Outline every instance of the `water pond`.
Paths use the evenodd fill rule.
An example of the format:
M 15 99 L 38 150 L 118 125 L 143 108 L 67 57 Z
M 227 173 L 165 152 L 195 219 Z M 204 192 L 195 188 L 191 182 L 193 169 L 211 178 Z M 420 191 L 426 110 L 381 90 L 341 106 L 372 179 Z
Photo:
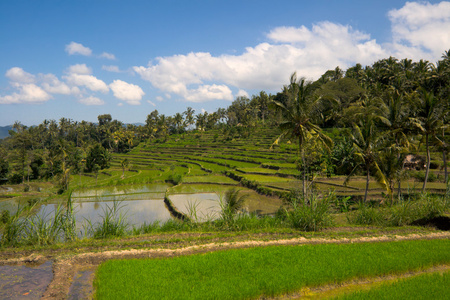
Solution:
M 169 198 L 177 209 L 181 212 L 191 216 L 195 215 L 197 221 L 204 221 L 218 218 L 220 211 L 220 200 L 229 186 L 210 184 L 185 184 L 173 187 L 169 184 L 161 183 L 157 184 L 119 186 L 106 188 L 77 190 L 72 194 L 72 198 L 78 232 L 82 232 L 85 224 L 102 222 L 104 214 L 113 207 L 115 203 L 121 207 L 120 212 L 131 226 L 138 226 L 145 223 L 149 224 L 156 221 L 163 223 L 172 218 L 164 202 L 165 193 L 169 190 Z M 249 194 L 245 207 L 246 211 L 266 214 L 275 212 L 281 204 L 275 199 L 262 196 L 251 190 L 243 189 L 243 193 Z M 36 214 L 51 218 L 60 201 L 44 202 L 35 209 Z M 0 202 L 0 211 L 8 210 L 13 214 L 17 209 L 17 199 L 9 199 Z

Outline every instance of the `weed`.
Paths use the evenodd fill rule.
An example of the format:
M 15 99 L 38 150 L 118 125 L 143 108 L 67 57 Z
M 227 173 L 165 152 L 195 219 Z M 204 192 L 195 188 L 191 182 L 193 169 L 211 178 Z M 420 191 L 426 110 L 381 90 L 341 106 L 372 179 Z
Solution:
M 90 220 L 87 220 L 87 228 L 85 228 L 85 233 L 97 239 L 102 239 L 112 237 L 120 237 L 125 235 L 129 226 L 129 225 L 126 219 L 126 213 L 122 214 L 121 210 L 122 210 L 124 206 L 121 201 L 114 200 L 112 207 L 106 206 L 106 208 L 102 208 L 103 212 L 101 216 L 102 221 L 98 223 L 92 224 Z
M 286 219 L 290 226 L 297 229 L 308 231 L 317 231 L 331 225 L 332 223 L 330 212 L 330 198 L 332 198 L 331 194 L 321 198 L 315 194 L 311 194 L 306 200 L 299 198 L 295 201 L 291 201 L 291 207 L 286 210 Z

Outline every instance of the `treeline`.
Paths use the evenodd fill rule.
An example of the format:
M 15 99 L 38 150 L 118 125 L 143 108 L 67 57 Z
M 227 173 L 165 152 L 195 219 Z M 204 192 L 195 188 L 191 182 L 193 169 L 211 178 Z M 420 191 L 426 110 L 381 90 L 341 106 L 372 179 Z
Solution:
M 421 142 L 426 147 L 426 172 L 424 180 L 424 190 L 429 174 L 431 146 L 442 153 L 445 169 L 445 180 L 448 181 L 447 169 L 449 101 L 450 93 L 450 50 L 444 53 L 441 60 L 435 63 L 422 60 L 415 62 L 409 59 L 398 60 L 392 57 L 380 60 L 370 66 L 362 67 L 359 63 L 345 71 L 337 67 L 324 73 L 318 80 L 311 82 L 292 74 L 289 84 L 282 87 L 279 93 L 272 95 L 263 91 L 251 97 L 237 97 L 228 108 L 220 108 L 214 112 L 196 113 L 191 107 L 173 116 L 166 116 L 155 110 L 148 115 L 144 125 L 124 124 L 107 114 L 98 116 L 98 123 L 73 121 L 64 117 L 58 121 L 46 120 L 37 126 L 27 127 L 18 122 L 14 124 L 9 137 L 0 141 L 0 179 L 14 183 L 36 179 L 59 178 L 61 191 L 67 187 L 69 173 L 96 172 L 109 166 L 111 152 L 125 152 L 142 142 L 164 142 L 171 134 L 181 134 L 190 130 L 207 131 L 213 129 L 221 129 L 225 140 L 237 135 L 245 138 L 260 126 L 281 127 L 282 134 L 275 144 L 284 137 L 299 145 L 299 167 L 305 179 L 316 170 L 336 166 L 331 173 L 362 174 L 375 177 L 391 193 L 396 182 L 400 185 L 405 156 L 417 150 Z

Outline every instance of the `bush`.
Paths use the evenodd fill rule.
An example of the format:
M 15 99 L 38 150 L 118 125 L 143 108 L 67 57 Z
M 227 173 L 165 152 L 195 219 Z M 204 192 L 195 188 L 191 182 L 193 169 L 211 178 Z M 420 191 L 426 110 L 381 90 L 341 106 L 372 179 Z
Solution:
M 353 224 L 364 225 L 383 225 L 384 221 L 384 217 L 381 210 L 377 208 L 372 207 L 365 203 L 361 202 L 360 202 L 357 210 L 354 214 L 347 216 L 349 223 Z
M 332 225 L 332 221 L 330 213 L 330 196 L 328 195 L 320 199 L 317 195 L 312 194 L 306 201 L 299 201 L 304 199 L 299 198 L 291 203 L 291 208 L 286 210 L 285 217 L 291 227 L 306 231 L 317 231 Z M 277 215 L 284 217 L 281 213 L 277 213 Z

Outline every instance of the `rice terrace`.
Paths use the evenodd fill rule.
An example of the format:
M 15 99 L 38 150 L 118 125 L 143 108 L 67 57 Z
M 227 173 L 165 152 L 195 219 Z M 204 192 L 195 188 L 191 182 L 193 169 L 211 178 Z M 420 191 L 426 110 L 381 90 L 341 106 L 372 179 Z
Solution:
M 200 4 L 176 1 L 170 6 L 133 1 L 133 5 L 111 2 L 110 9 L 92 1 L 96 27 L 83 27 L 84 15 L 66 2 L 77 18 L 62 13 L 56 25 L 49 23 L 24 40 L 38 40 L 39 31 L 48 32 L 49 40 L 56 35 L 53 28 L 71 20 L 98 47 L 93 49 L 73 41 L 65 46 L 67 66 L 58 76 L 45 70 L 38 74 L 39 55 L 23 54 L 34 62 L 30 74 L 19 66 L 9 67 L 5 74 L 9 81 L 7 88 L 0 80 L 0 122 L 9 122 L 10 114 L 19 119 L 0 129 L 0 299 L 446 299 L 450 293 L 450 182 L 448 173 L 450 144 L 450 55 L 447 25 L 450 18 L 450 3 L 409 2 L 386 13 L 392 27 L 392 41 L 382 44 L 362 31 L 330 21 L 315 23 L 311 28 L 267 25 L 265 41 L 237 55 L 232 42 L 253 32 L 250 24 L 290 16 L 292 12 L 261 1 L 255 11 L 265 7 L 266 13 L 229 29 L 233 36 L 224 35 L 216 23 L 227 14 L 212 0 L 201 5 L 214 7 L 217 14 L 193 12 Z M 195 15 L 202 23 L 203 38 L 213 36 L 229 47 L 222 55 L 200 43 L 201 37 L 185 33 Z M 19 53 L 33 47 L 16 44 L 20 37 L 4 38 L 7 45 Z M 446 15 L 448 20 L 433 26 L 419 22 L 433 15 Z M 428 59 L 438 55 L 419 40 L 427 35 L 430 45 L 444 47 L 435 62 Z M 127 51 L 119 53 L 100 52 L 106 40 Z M 154 29 L 144 33 L 114 26 L 116 22 Z M 153 58 L 146 66 L 139 66 L 140 53 L 151 49 Z M 13 12 L 16 6 L 0 3 L 0 26 L 5 26 L 3 10 Z M 101 17 L 103 10 L 124 17 L 122 22 Z M 44 23 L 49 12 L 31 6 L 38 14 Z M 235 22 L 246 21 L 235 6 L 233 12 Z M 4 60 L 16 64 L 8 48 Z M 336 10 L 336 17 L 349 18 L 344 10 Z M 55 62 L 47 67 L 62 64 L 57 54 L 53 54 Z M 142 50 L 130 40 L 141 38 Z M 145 91 L 138 85 L 146 81 L 151 85 Z M 169 18 L 168 10 L 184 22 Z M 192 52 L 205 46 L 210 52 Z M 362 17 L 355 13 L 355 28 Z M 109 84 L 96 77 L 103 73 Z M 249 4 L 238 3 L 244 12 Z M 149 10 L 155 5 L 165 10 Z M 337 2 L 326 2 L 335 9 Z M 133 20 L 148 20 L 139 25 Z M 301 64 L 286 63 L 301 59 Z
M 439 278 L 437 286 L 424 283 L 420 292 L 428 296 L 433 291 L 437 298 L 448 292 L 450 251 L 449 214 L 450 193 L 447 168 L 448 102 L 438 101 L 443 90 L 427 91 L 419 85 L 434 87 L 434 77 L 418 77 L 417 89 L 383 86 L 378 91 L 359 82 L 362 72 L 376 79 L 386 64 L 402 65 L 390 58 L 358 72 L 334 70 L 326 73 L 318 82 L 308 82 L 293 75 L 278 95 L 258 94 L 251 99 L 239 97 L 225 110 L 195 115 L 191 108 L 173 117 L 166 117 L 155 111 L 148 115 L 145 126 L 124 125 L 107 114 L 98 116 L 98 124 L 61 119 L 59 123 L 47 120 L 36 128 L 15 124 L 10 136 L 2 140 L 2 171 L 7 180 L 1 187 L 1 271 L 2 297 L 86 298 L 205 299 L 328 297 L 347 297 L 377 290 L 388 298 L 401 291 L 401 284 L 420 278 Z M 347 108 L 327 110 L 336 100 L 336 94 L 347 97 Z M 422 106 L 431 101 L 434 110 L 422 116 Z M 403 106 L 402 115 L 391 114 L 398 104 Z

